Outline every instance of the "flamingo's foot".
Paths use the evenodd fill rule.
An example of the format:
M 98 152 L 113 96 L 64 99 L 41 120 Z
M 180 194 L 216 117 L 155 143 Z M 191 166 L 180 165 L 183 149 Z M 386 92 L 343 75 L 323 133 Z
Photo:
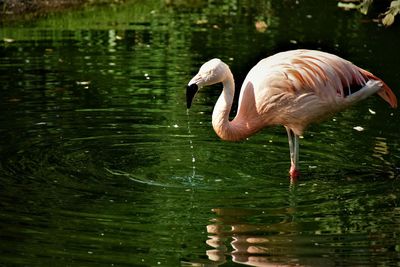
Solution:
M 294 181 L 300 176 L 300 171 L 294 167 L 291 167 L 289 173 L 291 180 L 295 180 Z

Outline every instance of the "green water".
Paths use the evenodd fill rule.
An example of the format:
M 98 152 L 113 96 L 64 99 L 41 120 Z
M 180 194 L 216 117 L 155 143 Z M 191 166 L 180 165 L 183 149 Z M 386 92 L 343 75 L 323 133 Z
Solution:
M 211 113 L 221 87 L 213 86 L 197 95 L 190 113 L 186 113 L 185 86 L 202 63 L 217 56 L 230 65 L 239 88 L 248 70 L 260 59 L 279 51 L 298 48 L 322 49 L 342 56 L 380 76 L 399 95 L 400 29 L 398 24 L 386 29 L 358 14 L 337 9 L 335 1 L 294 1 L 131 1 L 122 6 L 101 7 L 55 14 L 33 21 L 1 25 L 0 39 L 0 266 L 238 266 L 245 264 L 255 266 L 286 265 L 317 266 L 397 266 L 400 259 L 399 167 L 400 163 L 400 114 L 377 97 L 373 97 L 319 125 L 312 126 L 301 141 L 300 160 L 302 175 L 296 184 L 291 185 L 288 178 L 289 154 L 286 133 L 282 126 L 267 129 L 243 142 L 231 143 L 219 140 L 211 127 Z M 264 21 L 269 27 L 256 30 L 255 21 Z M 357 126 L 363 127 L 363 131 L 353 130 Z

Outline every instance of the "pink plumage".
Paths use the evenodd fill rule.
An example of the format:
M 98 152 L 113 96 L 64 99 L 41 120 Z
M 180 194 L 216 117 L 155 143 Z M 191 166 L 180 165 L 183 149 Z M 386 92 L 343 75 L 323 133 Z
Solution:
M 198 74 L 192 78 L 188 85 L 187 93 L 188 109 L 190 106 L 193 98 L 199 87 L 222 82 L 224 89 L 215 106 L 212 117 L 213 127 L 218 136 L 225 140 L 236 141 L 243 139 L 270 125 L 283 125 L 288 132 L 291 161 L 290 177 L 298 176 L 298 137 L 302 134 L 309 124 L 320 121 L 375 93 L 377 93 L 394 108 L 397 107 L 397 99 L 391 89 L 379 78 L 346 60 L 332 54 L 311 50 L 294 50 L 279 53 L 262 60 L 251 69 L 242 85 L 239 100 L 238 112 L 233 120 L 229 122 L 229 113 L 232 105 L 235 87 L 233 76 L 228 66 L 219 59 L 214 59 L 207 62 L 201 67 Z

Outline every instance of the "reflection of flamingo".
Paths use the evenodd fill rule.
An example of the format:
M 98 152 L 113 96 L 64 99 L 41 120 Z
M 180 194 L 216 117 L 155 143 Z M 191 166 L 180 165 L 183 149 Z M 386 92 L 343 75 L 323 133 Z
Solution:
M 213 210 L 218 216 L 212 220 L 212 224 L 207 225 L 207 231 L 210 238 L 205 242 L 214 249 L 207 250 L 207 256 L 214 264 L 209 266 L 222 265 L 227 261 L 227 255 L 231 256 L 233 262 L 251 266 L 264 267 L 269 267 L 273 266 L 278 267 L 299 266 L 303 266 L 299 259 L 306 259 L 311 266 L 312 257 L 307 257 L 306 253 L 310 248 L 311 242 L 307 244 L 304 239 L 298 238 L 296 229 L 298 225 L 291 220 L 285 220 L 278 223 L 265 225 L 261 224 L 250 224 L 247 220 L 253 216 L 259 216 L 261 212 L 254 209 L 227 209 L 215 208 Z M 288 209 L 283 211 L 288 216 L 294 210 Z M 224 245 L 229 242 L 231 248 Z M 283 215 L 277 211 L 279 215 Z M 328 261 L 323 262 L 328 264 Z
M 250 70 L 241 88 L 237 116 L 229 122 L 229 115 L 233 100 L 235 87 L 233 76 L 228 66 L 219 59 L 212 59 L 204 64 L 188 84 L 187 91 L 187 107 L 190 108 L 194 96 L 200 87 L 223 82 L 223 91 L 218 100 L 213 111 L 212 120 L 213 127 L 218 136 L 225 140 L 235 141 L 243 139 L 270 125 L 283 125 L 286 129 L 288 134 L 291 160 L 290 176 L 294 178 L 298 176 L 299 138 L 310 123 L 317 122 L 373 94 L 377 93 L 394 108 L 398 105 L 396 96 L 384 82 L 372 74 L 337 56 L 324 52 L 308 50 L 294 50 L 276 54 L 260 61 L 257 65 Z

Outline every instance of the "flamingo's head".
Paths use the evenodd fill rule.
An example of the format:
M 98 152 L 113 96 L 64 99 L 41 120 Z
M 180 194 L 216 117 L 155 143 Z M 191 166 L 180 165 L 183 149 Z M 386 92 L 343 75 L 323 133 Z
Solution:
M 203 64 L 200 69 L 198 73 L 192 78 L 188 84 L 187 89 L 186 95 L 187 103 L 187 108 L 191 108 L 192 101 L 199 88 L 210 85 L 222 82 L 226 79 L 227 73 L 229 73 L 229 67 L 224 62 L 219 59 L 215 58 Z

